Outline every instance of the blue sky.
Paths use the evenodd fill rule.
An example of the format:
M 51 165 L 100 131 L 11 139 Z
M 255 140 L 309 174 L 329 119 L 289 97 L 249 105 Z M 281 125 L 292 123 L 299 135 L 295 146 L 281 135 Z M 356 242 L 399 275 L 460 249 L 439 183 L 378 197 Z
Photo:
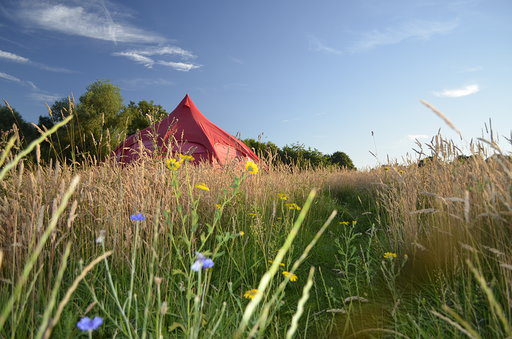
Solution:
M 490 117 L 498 134 L 510 137 L 512 122 L 512 1 L 465 0 L 386 1 L 378 0 L 344 1 L 109 1 L 98 0 L 80 1 L 4 0 L 0 4 L 0 95 L 31 122 L 45 112 L 45 104 L 71 94 L 78 98 L 89 84 L 98 79 L 107 79 L 120 87 L 125 101 L 152 100 L 171 111 L 187 92 L 208 118 L 232 134 L 272 141 L 281 146 L 298 141 L 326 153 L 342 150 L 349 154 L 359 168 L 386 161 L 386 156 L 399 159 L 414 147 L 414 138 L 425 142 L 440 129 L 447 136 L 456 136 L 446 125 L 418 101 L 424 99 L 444 112 L 463 133 L 463 144 L 482 135 L 484 124 Z M 377 153 L 377 160 L 369 151 Z

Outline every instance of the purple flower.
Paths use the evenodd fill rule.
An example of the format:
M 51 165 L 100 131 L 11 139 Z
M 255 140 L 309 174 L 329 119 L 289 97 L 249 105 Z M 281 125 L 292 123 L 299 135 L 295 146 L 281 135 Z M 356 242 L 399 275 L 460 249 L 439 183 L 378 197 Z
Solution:
M 95 318 L 91 319 L 88 317 L 84 317 L 77 322 L 77 326 L 80 330 L 85 331 L 92 331 L 97 329 L 103 323 L 103 319 L 100 317 L 93 317 Z
M 196 272 L 199 272 L 201 268 L 205 269 L 214 267 L 214 263 L 212 259 L 206 257 L 202 254 L 198 252 L 196 252 L 197 257 L 196 261 L 192 264 L 191 269 Z
M 134 221 L 141 221 L 145 220 L 145 218 L 142 214 L 142 213 L 139 212 L 139 213 L 134 214 L 130 216 L 130 219 Z

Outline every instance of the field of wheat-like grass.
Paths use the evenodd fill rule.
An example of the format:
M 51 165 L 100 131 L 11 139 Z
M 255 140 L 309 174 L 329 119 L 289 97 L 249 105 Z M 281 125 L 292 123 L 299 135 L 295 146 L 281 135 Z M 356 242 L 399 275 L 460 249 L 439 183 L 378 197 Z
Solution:
M 430 146 L 433 157 L 420 165 L 387 165 L 367 171 L 350 171 L 335 169 L 301 169 L 291 166 L 266 166 L 255 171 L 255 164 L 220 169 L 204 165 L 194 166 L 185 158 L 177 164 L 152 159 L 126 167 L 114 163 L 88 164 L 39 163 L 36 158 L 27 161 L 22 151 L 12 151 L 15 140 L 4 143 L 0 166 L 0 336 L 16 338 L 61 338 L 77 336 L 143 338 L 185 337 L 189 338 L 266 337 L 506 337 L 512 335 L 511 316 L 512 251 L 509 246 L 512 222 L 512 161 L 504 153 L 484 158 L 483 147 L 501 153 L 495 144 L 482 142 L 471 157 L 459 157 L 455 145 L 437 136 Z

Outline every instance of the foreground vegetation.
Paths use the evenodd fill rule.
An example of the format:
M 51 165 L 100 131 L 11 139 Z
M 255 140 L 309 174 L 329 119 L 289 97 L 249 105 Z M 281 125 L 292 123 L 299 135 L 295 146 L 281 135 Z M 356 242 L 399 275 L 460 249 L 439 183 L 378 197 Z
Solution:
M 138 165 L 122 167 L 108 162 L 101 165 L 54 163 L 25 162 L 10 152 L 15 140 L 3 146 L 1 181 L 0 329 L 1 337 L 75 337 L 81 335 L 103 337 L 283 337 L 287 336 L 314 337 L 510 337 L 512 256 L 509 244 L 512 214 L 512 162 L 505 155 L 489 157 L 483 150 L 501 153 L 495 143 L 480 142 L 471 158 L 460 158 L 457 147 L 439 137 L 430 146 L 433 159 L 419 166 L 387 165 L 365 173 L 328 168 L 311 170 L 288 166 L 277 166 L 256 172 L 254 166 L 217 169 L 206 166 L 194 167 L 183 160 L 178 167 L 150 159 Z M 102 319 L 102 325 L 84 322 L 84 317 Z

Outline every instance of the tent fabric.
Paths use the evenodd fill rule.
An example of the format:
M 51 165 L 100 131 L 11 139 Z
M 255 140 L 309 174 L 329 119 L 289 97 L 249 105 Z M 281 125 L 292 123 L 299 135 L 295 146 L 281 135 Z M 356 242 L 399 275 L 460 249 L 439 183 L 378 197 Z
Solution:
M 223 130 L 206 118 L 199 110 L 187 94 L 171 114 L 162 120 L 130 136 L 113 151 L 118 162 L 127 164 L 139 159 L 142 153 L 154 157 L 178 153 L 192 155 L 197 163 L 206 161 L 216 165 L 224 165 L 234 161 L 249 160 L 260 161 L 254 152 L 238 139 Z

